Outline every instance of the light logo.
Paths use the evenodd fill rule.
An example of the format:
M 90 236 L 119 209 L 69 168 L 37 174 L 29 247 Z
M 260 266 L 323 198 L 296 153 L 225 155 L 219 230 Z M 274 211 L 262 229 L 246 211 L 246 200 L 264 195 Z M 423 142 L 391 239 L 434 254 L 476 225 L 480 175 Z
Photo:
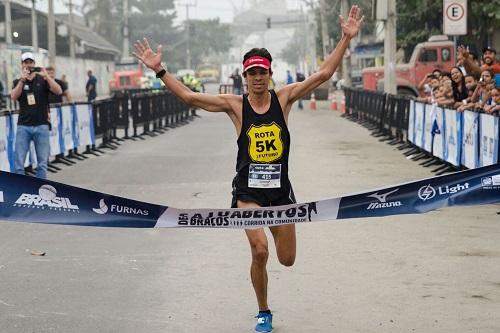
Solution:
M 426 201 L 431 199 L 435 197 L 436 195 L 436 191 L 430 184 L 420 188 L 418 192 L 418 196 L 422 201 Z

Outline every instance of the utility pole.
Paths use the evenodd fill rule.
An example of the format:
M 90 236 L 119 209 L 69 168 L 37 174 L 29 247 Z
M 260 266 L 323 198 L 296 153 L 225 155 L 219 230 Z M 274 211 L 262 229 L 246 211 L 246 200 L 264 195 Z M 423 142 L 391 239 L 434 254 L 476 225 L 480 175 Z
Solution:
M 31 11 L 31 18 L 32 38 L 32 43 L 33 51 L 38 54 L 38 47 L 39 49 L 38 42 L 38 36 L 37 21 L 37 17 L 35 4 L 36 0 L 31 0 L 32 4 Z
M 328 50 L 329 42 L 327 25 L 326 12 L 327 8 L 326 7 L 326 0 L 320 0 L 320 22 L 321 26 L 322 48 L 322 52 L 323 60 L 325 60 L 328 54 Z
M 51 67 L 55 67 L 56 46 L 55 33 L 55 22 L 54 13 L 53 0 L 48 0 L 48 46 L 49 60 L 49 64 Z
M 348 57 L 343 57 L 342 62 L 342 78 L 344 82 L 344 86 L 350 87 L 352 85 L 351 76 L 351 60 L 350 56 Z M 341 13 L 343 17 L 347 20 L 349 15 L 349 9 L 350 11 L 348 0 L 341 0 Z M 349 52 L 349 48 L 348 47 L 347 52 Z
M 196 4 L 190 3 L 181 3 L 183 4 L 179 4 L 179 6 L 184 6 L 186 9 L 185 32 L 186 30 L 186 42 L 187 46 L 186 51 L 186 67 L 187 69 L 191 69 L 191 60 L 190 39 L 190 34 L 189 13 L 189 7 L 196 7 Z
M 69 6 L 69 30 L 68 28 L 69 36 L 69 48 L 70 56 L 71 58 L 75 58 L 75 41 L 73 31 L 73 7 L 72 0 L 69 0 L 68 4 Z
M 11 11 L 10 0 L 4 0 L 5 10 L 5 21 L 6 27 L 5 32 L 7 46 L 12 44 L 12 30 Z
M 123 3 L 123 17 L 124 21 L 123 26 L 123 42 L 122 55 L 122 59 L 123 59 L 129 56 L 129 31 L 128 26 L 129 22 L 128 7 L 128 0 L 124 0 Z
M 396 0 L 387 0 L 387 18 L 384 23 L 385 32 L 384 47 L 384 92 L 392 94 L 396 94 L 397 90 L 396 77 L 396 30 Z

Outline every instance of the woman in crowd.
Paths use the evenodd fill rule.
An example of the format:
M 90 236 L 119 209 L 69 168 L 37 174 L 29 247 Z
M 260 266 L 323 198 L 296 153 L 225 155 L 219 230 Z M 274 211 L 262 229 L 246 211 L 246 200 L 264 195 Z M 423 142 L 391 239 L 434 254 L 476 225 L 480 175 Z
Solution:
M 464 100 L 466 102 L 468 95 L 468 91 L 465 82 L 465 78 L 461 70 L 457 67 L 453 67 L 451 70 L 452 89 L 453 91 L 454 107 L 456 108 L 464 104 Z

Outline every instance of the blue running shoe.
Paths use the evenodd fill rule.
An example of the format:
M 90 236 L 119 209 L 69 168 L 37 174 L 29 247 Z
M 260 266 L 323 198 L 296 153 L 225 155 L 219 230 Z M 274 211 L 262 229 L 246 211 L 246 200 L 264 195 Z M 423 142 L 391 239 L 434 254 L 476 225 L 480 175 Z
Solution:
M 272 319 L 273 317 L 271 313 L 260 313 L 254 318 L 257 318 L 257 324 L 255 328 L 256 333 L 257 332 L 272 332 L 273 329 L 272 324 Z

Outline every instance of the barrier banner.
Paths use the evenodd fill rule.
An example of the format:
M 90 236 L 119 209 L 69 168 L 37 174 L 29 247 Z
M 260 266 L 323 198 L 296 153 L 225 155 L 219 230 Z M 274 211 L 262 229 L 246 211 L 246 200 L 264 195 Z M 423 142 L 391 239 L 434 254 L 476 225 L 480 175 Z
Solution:
M 467 111 L 463 111 L 463 135 L 462 146 L 463 144 L 462 164 L 468 168 L 474 168 L 478 166 L 479 140 L 479 127 L 478 123 L 479 119 L 479 115 L 477 112 Z
M 433 116 L 432 114 L 433 119 L 432 130 L 431 130 L 433 142 L 432 147 L 432 154 L 442 160 L 444 160 L 445 140 L 444 141 L 445 135 L 444 112 L 444 110 L 436 105 L 433 111 L 434 111 Z
M 14 158 L 15 143 L 14 138 L 15 140 L 15 131 L 13 122 L 13 118 L 12 114 L 10 114 L 6 117 L 7 125 L 7 133 L 8 143 L 7 147 L 8 157 L 10 166 L 10 170 L 12 173 L 15 169 Z
M 8 135 L 9 135 L 8 130 L 8 125 L 9 117 L 5 117 L 3 116 L 1 117 L 0 118 L 0 170 L 5 171 L 10 171 L 10 168 L 8 152 L 8 144 L 9 140 Z
M 78 139 L 78 147 L 83 146 L 95 144 L 95 138 L 93 135 L 94 131 L 90 128 L 93 128 L 92 115 L 92 106 L 88 104 L 78 104 L 74 106 L 75 110 L 75 120 L 77 131 L 76 131 Z
M 415 144 L 415 104 L 416 104 L 415 100 L 410 100 L 409 114 L 408 119 L 408 139 L 411 143 Z
M 498 156 L 499 142 L 498 138 L 499 134 L 499 117 L 481 113 L 480 116 L 480 162 L 480 166 L 485 166 L 494 164 L 498 163 Z
M 444 113 L 445 133 L 445 144 L 444 159 L 448 162 L 455 166 L 460 166 L 462 146 L 461 144 L 462 138 L 462 131 L 461 127 L 462 119 L 462 113 L 459 113 L 454 110 L 450 109 L 444 109 Z
M 57 108 L 50 108 L 50 116 L 51 128 L 49 141 L 50 143 L 50 155 L 54 156 L 62 153 L 61 146 L 61 141 L 62 137 L 60 133 L 60 116 L 59 118 L 60 110 Z
M 426 152 L 432 153 L 433 141 L 434 136 L 433 133 L 433 129 L 434 121 L 436 117 L 436 113 L 437 105 L 436 103 L 430 104 L 425 105 L 424 131 L 424 138 L 423 142 L 424 146 L 423 147 Z
M 74 149 L 75 145 L 73 131 L 74 126 L 73 123 L 73 114 L 71 105 L 67 105 L 60 107 L 60 130 L 62 137 L 62 142 L 61 149 L 63 152 Z
M 425 118 L 425 110 L 426 104 L 422 103 L 415 103 L 415 145 L 421 148 L 424 148 L 424 138 Z
M 4 172 L 0 171 L 0 220 L 9 220 L 38 223 L 104 227 L 127 227 L 132 228 L 177 227 L 233 228 L 250 229 L 280 225 L 352 218 L 380 217 L 394 215 L 423 213 L 440 208 L 450 206 L 489 204 L 500 202 L 500 165 L 493 165 L 365 192 L 319 201 L 281 206 L 250 209 L 180 209 L 137 201 L 31 177 Z

